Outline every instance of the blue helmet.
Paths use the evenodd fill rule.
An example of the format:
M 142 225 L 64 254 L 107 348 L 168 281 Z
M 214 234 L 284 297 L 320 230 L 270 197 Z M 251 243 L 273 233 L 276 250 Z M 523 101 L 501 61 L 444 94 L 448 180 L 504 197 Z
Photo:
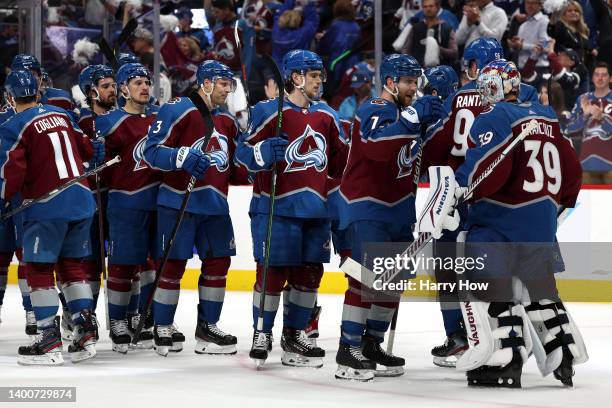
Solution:
M 29 69 L 18 69 L 12 71 L 6 78 L 4 85 L 6 92 L 14 98 L 20 98 L 33 96 L 37 95 L 38 89 L 38 82 L 37 80 Z
M 139 63 L 127 63 L 119 68 L 115 76 L 116 81 L 118 85 L 127 84 L 132 78 L 139 77 L 145 77 L 149 79 L 152 77 L 149 72 L 145 66 Z
M 459 81 L 456 72 L 449 66 L 445 65 L 441 65 L 425 70 L 424 75 L 426 79 L 426 82 L 423 87 L 425 93 L 429 94 L 432 90 L 436 90 L 438 94 L 442 99 L 446 99 L 457 91 Z
M 95 65 L 90 65 L 84 68 L 79 75 L 78 83 L 81 90 L 87 96 L 92 87 L 96 85 L 99 80 L 107 77 L 114 77 L 114 72 L 110 67 L 100 64 Z
M 11 63 L 11 70 L 32 70 L 36 71 L 40 73 L 41 67 L 40 63 L 35 56 L 27 54 L 17 54 L 13 59 Z
M 386 84 L 386 79 L 390 77 L 395 82 L 399 82 L 399 77 L 420 77 L 423 71 L 421 66 L 415 58 L 411 56 L 403 54 L 392 54 L 385 57 L 380 67 L 380 78 L 382 86 Z
M 503 49 L 499 42 L 493 38 L 486 38 L 478 38 L 469 44 L 465 49 L 462 61 L 463 63 L 463 69 L 466 70 L 469 68 L 469 63 L 471 60 L 475 60 L 478 70 L 482 69 L 491 61 L 502 59 L 504 58 Z
M 199 65 L 197 71 L 196 76 L 197 84 L 201 86 L 206 78 L 213 82 L 217 79 L 222 78 L 232 81 L 232 92 L 236 87 L 236 83 L 234 79 L 234 74 L 232 70 L 226 65 L 218 61 L 214 60 L 206 60 Z
M 124 65 L 128 63 L 140 63 L 140 60 L 133 54 L 129 52 L 122 52 L 117 55 L 117 61 L 119 65 L 120 66 Z
M 282 60 L 282 74 L 284 79 L 286 80 L 290 79 L 293 72 L 298 72 L 303 75 L 307 72 L 316 70 L 323 71 L 323 62 L 319 55 L 311 51 L 298 49 L 296 50 L 292 50 L 285 54 Z
M 52 78 L 51 78 L 49 74 L 43 67 L 40 68 L 41 78 L 41 87 L 48 88 L 53 86 Z

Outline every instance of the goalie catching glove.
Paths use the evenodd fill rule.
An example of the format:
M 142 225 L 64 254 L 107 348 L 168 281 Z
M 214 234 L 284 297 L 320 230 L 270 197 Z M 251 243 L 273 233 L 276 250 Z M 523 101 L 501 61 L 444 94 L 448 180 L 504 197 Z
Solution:
M 437 166 L 429 168 L 429 176 L 430 184 L 429 195 L 423 210 L 419 218 L 418 229 L 420 233 L 429 232 L 435 239 L 439 239 L 442 235 L 443 230 L 455 231 L 458 228 L 460 221 L 459 215 L 455 208 L 456 201 L 465 194 L 466 188 L 457 185 L 452 168 L 448 166 Z

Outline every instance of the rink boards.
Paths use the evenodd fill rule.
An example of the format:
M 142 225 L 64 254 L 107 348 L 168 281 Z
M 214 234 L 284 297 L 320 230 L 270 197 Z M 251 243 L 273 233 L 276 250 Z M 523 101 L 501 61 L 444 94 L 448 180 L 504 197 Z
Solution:
M 612 243 L 612 215 L 609 210 L 609 205 L 612 201 L 612 186 L 583 186 L 578 199 L 577 206 L 571 210 L 559 228 L 558 240 L 563 243 L 585 242 L 598 243 Z M 236 239 L 237 255 L 233 259 L 227 282 L 227 289 L 237 291 L 251 291 L 255 280 L 255 266 L 252 256 L 252 244 L 248 211 L 252 190 L 250 186 L 230 187 L 229 196 L 230 209 Z M 568 301 L 582 301 L 586 300 L 599 301 L 605 300 L 612 301 L 612 264 L 593 269 L 593 273 L 589 273 L 579 276 L 565 276 L 558 274 L 558 288 L 563 298 Z M 320 289 L 321 293 L 343 293 L 346 289 L 346 280 L 338 268 L 339 258 L 333 254 L 330 264 L 325 264 L 325 273 Z M 188 262 L 188 267 L 180 286 L 186 289 L 196 289 L 201 265 L 200 260 L 195 257 Z M 417 201 L 418 210 L 428 194 L 428 185 L 423 185 L 419 190 Z M 9 283 L 16 283 L 16 264 L 12 264 L 9 273 Z M 435 293 L 424 291 L 413 291 L 411 295 L 421 297 L 431 297 Z

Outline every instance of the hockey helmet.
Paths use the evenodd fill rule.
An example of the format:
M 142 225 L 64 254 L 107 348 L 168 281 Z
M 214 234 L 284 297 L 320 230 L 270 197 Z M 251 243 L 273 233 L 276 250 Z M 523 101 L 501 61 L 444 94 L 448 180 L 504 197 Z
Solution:
M 503 100 L 509 93 L 514 92 L 518 93 L 521 79 L 519 71 L 515 64 L 511 61 L 501 59 L 490 62 L 482 69 L 477 80 L 477 88 L 481 98 L 481 102 L 483 106 L 491 105 Z
M 380 76 L 381 84 L 385 86 L 387 78 L 391 78 L 396 84 L 401 77 L 415 77 L 417 78 L 421 76 L 423 72 L 422 68 L 416 59 L 411 56 L 403 54 L 390 54 L 385 57 L 380 67 Z
M 431 94 L 432 90 L 436 90 L 438 95 L 444 100 L 456 92 L 458 87 L 458 77 L 454 69 L 446 65 L 440 65 L 435 67 L 425 70 L 423 78 L 424 78 L 424 83 L 419 86 L 424 94 Z
M 151 79 L 150 73 L 145 66 L 139 63 L 128 63 L 121 66 L 118 70 L 115 76 L 115 79 L 118 85 L 127 85 L 130 80 L 136 77 L 143 77 Z
M 465 49 L 462 61 L 464 71 L 468 71 L 470 61 L 474 60 L 478 70 L 482 70 L 486 65 L 492 61 L 502 59 L 504 58 L 503 48 L 497 40 L 493 38 L 489 38 L 481 37 L 483 38 L 478 38 L 469 44 Z
M 40 74 L 41 69 L 41 65 L 35 56 L 27 54 L 17 54 L 13 59 L 11 63 L 11 70 L 34 70 Z
M 233 71 L 226 65 L 218 61 L 214 60 L 206 60 L 199 65 L 197 71 L 196 76 L 197 84 L 201 86 L 204 82 L 205 79 L 208 79 L 214 83 L 218 79 L 223 78 L 231 81 L 231 92 L 234 92 L 237 86 Z
M 131 63 L 140 63 L 140 60 L 133 54 L 129 52 L 122 52 L 117 55 L 117 61 L 119 66 L 126 65 L 124 64 Z
M 16 70 L 13 70 L 6 78 L 4 85 L 6 92 L 14 98 L 23 98 L 37 95 L 38 89 L 38 82 L 37 80 L 29 69 L 20 69 Z
M 323 82 L 325 82 L 326 76 L 321 57 L 317 54 L 311 51 L 306 50 L 296 49 L 285 54 L 282 60 L 282 74 L 285 81 L 290 80 L 292 72 L 297 72 L 304 76 L 309 71 L 313 71 L 317 70 L 322 72 L 323 76 Z

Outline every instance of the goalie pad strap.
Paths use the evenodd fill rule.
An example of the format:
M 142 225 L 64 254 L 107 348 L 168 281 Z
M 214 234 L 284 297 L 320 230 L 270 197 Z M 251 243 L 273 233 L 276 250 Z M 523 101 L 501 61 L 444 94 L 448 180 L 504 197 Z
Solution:
M 555 339 L 551 341 L 544 345 L 544 347 L 546 354 L 550 354 L 556 349 L 560 347 L 574 343 L 574 337 L 570 334 L 565 333 L 563 334 L 558 334 Z
M 565 309 L 563 303 L 559 302 L 542 305 L 540 303 L 536 302 L 533 302 L 524 308 L 527 312 L 534 311 L 538 311 L 545 310 L 549 309 L 554 311 L 558 309 L 565 311 Z
M 523 320 L 521 316 L 517 316 L 513 315 L 511 316 L 506 316 L 498 317 L 498 326 L 522 326 L 523 324 Z
M 504 338 L 500 339 L 501 347 L 502 348 L 514 348 L 518 347 L 525 346 L 525 342 L 523 338 L 521 337 L 510 337 L 508 338 Z
M 559 315 L 549 319 L 545 321 L 544 322 L 545 327 L 549 330 L 564 324 L 569 324 L 569 320 L 567 316 L 567 314 L 559 314 Z

